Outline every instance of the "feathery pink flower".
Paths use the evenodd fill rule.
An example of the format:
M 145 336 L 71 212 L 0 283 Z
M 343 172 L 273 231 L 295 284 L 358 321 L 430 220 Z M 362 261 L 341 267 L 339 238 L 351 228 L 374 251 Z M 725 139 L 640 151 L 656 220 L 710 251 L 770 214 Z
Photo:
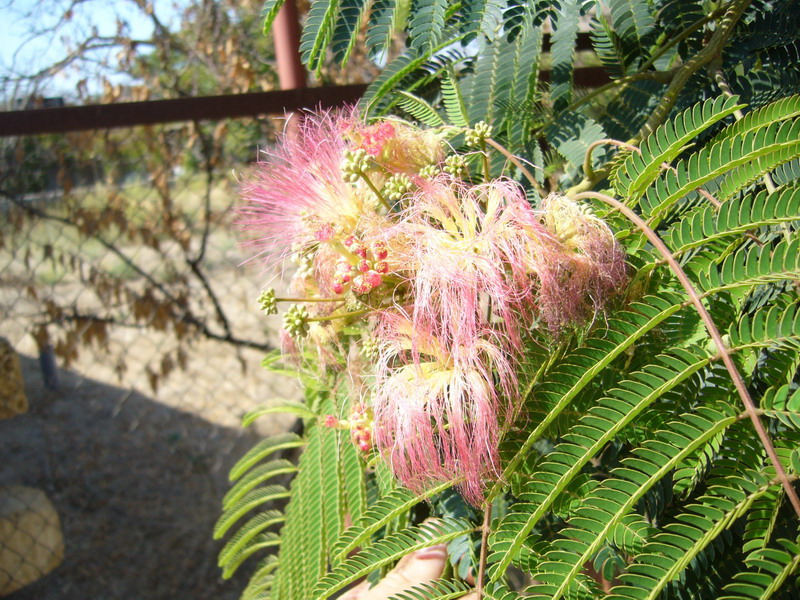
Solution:
M 254 232 L 257 238 L 251 242 L 274 260 L 284 258 L 290 251 L 296 251 L 329 241 L 338 232 L 350 233 L 380 219 L 376 209 L 376 197 L 367 189 L 352 185 L 343 177 L 341 165 L 343 155 L 348 146 L 341 131 L 361 125 L 355 113 L 340 112 L 305 117 L 296 136 L 285 136 L 278 147 L 264 152 L 266 158 L 256 163 L 244 177 L 241 193 L 245 203 L 239 210 L 239 224 L 243 230 Z
M 418 492 L 437 482 L 460 479 L 459 487 L 467 500 L 477 506 L 483 501 L 484 479 L 499 476 L 499 461 L 497 450 L 499 435 L 498 414 L 511 412 L 510 405 L 501 406 L 501 393 L 494 383 L 494 373 L 506 380 L 512 378 L 513 366 L 491 330 L 484 329 L 470 345 L 449 347 L 429 331 L 422 331 L 405 316 L 387 312 L 382 317 L 376 334 L 381 350 L 376 369 L 376 383 L 373 399 L 375 443 L 396 477 L 411 490 Z M 412 358 L 411 345 L 416 347 L 417 358 Z

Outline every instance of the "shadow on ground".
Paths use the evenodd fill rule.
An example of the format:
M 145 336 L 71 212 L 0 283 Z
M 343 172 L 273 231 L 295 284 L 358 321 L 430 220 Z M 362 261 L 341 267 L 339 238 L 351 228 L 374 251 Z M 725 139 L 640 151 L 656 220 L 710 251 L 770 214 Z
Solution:
M 22 356 L 22 361 L 31 412 L 0 423 L 0 485 L 19 484 L 37 487 L 46 492 L 60 514 L 66 547 L 64 563 L 43 579 L 9 596 L 10 600 L 229 600 L 237 599 L 248 577 L 241 572 L 231 581 L 221 581 L 215 559 L 222 543 L 211 540 L 212 527 L 220 512 L 220 499 L 228 487 L 227 471 L 258 439 L 254 432 L 224 428 L 185 412 L 166 406 L 147 396 L 61 371 L 61 392 L 52 392 L 43 388 L 36 359 Z

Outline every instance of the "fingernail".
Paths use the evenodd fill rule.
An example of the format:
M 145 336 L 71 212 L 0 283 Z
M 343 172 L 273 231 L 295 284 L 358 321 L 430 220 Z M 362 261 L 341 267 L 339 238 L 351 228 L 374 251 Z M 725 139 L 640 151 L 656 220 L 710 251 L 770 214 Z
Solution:
M 419 550 L 414 554 L 415 558 L 422 559 L 444 558 L 447 554 L 446 545 L 444 544 L 440 544 L 433 546 Z

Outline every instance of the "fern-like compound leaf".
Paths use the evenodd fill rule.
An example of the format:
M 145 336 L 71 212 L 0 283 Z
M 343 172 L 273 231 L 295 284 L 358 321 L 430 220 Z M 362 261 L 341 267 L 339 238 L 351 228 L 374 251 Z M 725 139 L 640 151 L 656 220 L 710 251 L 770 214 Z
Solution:
M 262 8 L 261 15 L 264 19 L 263 24 L 263 32 L 265 36 L 270 32 L 275 19 L 285 0 L 265 0 Z
M 366 37 L 366 46 L 370 54 L 377 55 L 384 52 L 389 46 L 397 28 L 398 0 L 377 0 L 372 4 Z
M 655 600 L 670 581 L 677 578 L 688 565 L 719 535 L 749 510 L 755 500 L 779 486 L 764 482 L 760 485 L 742 478 L 729 482 L 717 482 L 711 490 L 713 495 L 699 497 L 696 504 L 690 504 L 685 512 L 680 514 L 652 537 L 620 577 L 621 585 L 614 588 L 607 600 Z
M 670 424 L 668 429 L 657 433 L 655 439 L 647 441 L 632 452 L 632 456 L 622 460 L 622 466 L 612 471 L 609 478 L 603 481 L 584 501 L 584 506 L 579 509 L 562 532 L 564 536 L 553 543 L 554 549 L 547 554 L 533 578 L 544 583 L 532 589 L 536 597 L 557 600 L 570 590 L 584 565 L 605 542 L 613 529 L 633 508 L 646 492 L 692 452 L 720 432 L 725 430 L 737 421 L 737 414 L 729 407 L 712 407 L 702 406 L 694 413 L 685 415 Z
M 699 270 L 695 277 L 698 288 L 708 294 L 739 288 L 749 288 L 753 286 L 800 278 L 800 239 L 796 238 L 790 242 L 783 240 L 773 248 L 768 245 L 760 246 L 744 246 L 734 253 L 729 255 L 719 264 L 713 264 L 705 270 Z M 692 267 L 691 261 L 688 268 Z
M 394 561 L 411 552 L 441 543 L 445 543 L 463 535 L 473 532 L 476 528 L 463 519 L 444 518 L 433 522 L 426 522 L 418 526 L 408 528 L 385 537 L 353 556 L 346 559 L 319 581 L 312 594 L 314 600 L 323 600 L 353 582 L 377 569 Z
M 647 190 L 640 203 L 643 213 L 648 216 L 659 216 L 671 209 L 676 202 L 704 184 L 733 170 L 738 167 L 765 157 L 765 162 L 756 167 L 753 176 L 771 169 L 800 156 L 800 119 L 774 122 L 762 128 L 726 139 L 718 143 L 707 145 L 687 159 L 678 163 L 675 169 L 665 170 Z
M 282 475 L 291 474 L 297 472 L 297 467 L 290 462 L 284 459 L 278 459 L 260 465 L 249 472 L 236 483 L 225 495 L 222 502 L 224 510 L 227 510 L 242 499 L 249 492 L 273 478 Z
M 413 49 L 423 52 L 432 52 L 439 41 L 445 29 L 445 15 L 449 4 L 448 0 L 413 0 L 411 17 L 408 29 L 410 43 Z
M 520 500 L 503 520 L 492 536 L 492 553 L 489 557 L 491 581 L 499 580 L 533 528 L 547 513 L 557 498 L 588 462 L 611 440 L 646 408 L 665 393 L 689 378 L 710 363 L 711 357 L 702 352 L 674 349 L 670 355 L 662 355 L 651 365 L 622 382 L 605 397 L 564 436 L 563 440 L 547 458 L 523 489 Z
M 780 541 L 784 549 L 766 548 L 754 552 L 745 560 L 750 570 L 736 575 L 733 582 L 723 588 L 725 595 L 721 596 L 719 600 L 766 600 L 779 591 L 788 578 L 797 574 L 800 569 L 800 545 L 797 541 L 793 542 L 784 539 Z
M 469 127 L 469 117 L 461 90 L 456 78 L 455 73 L 452 69 L 447 69 L 441 83 L 442 93 L 442 101 L 450 124 L 457 127 Z
M 547 413 L 519 446 L 514 448 L 513 455 L 507 457 L 502 481 L 508 478 L 531 448 L 558 416 L 592 379 L 639 339 L 682 308 L 682 296 L 666 291 L 659 294 L 642 298 L 640 302 L 632 303 L 628 310 L 619 312 L 601 329 L 590 338 L 566 360 L 562 361 L 544 382 L 533 381 L 523 392 L 525 398 L 531 398 L 535 387 L 536 403 L 546 408 Z
M 273 532 L 262 532 L 257 535 L 239 550 L 235 553 L 228 557 L 225 563 L 220 565 L 223 569 L 222 579 L 230 579 L 245 560 L 259 552 L 274 550 L 280 546 L 280 536 Z
M 563 0 L 554 14 L 551 54 L 552 61 L 550 94 L 557 111 L 562 110 L 571 101 L 575 53 L 575 42 L 577 38 L 579 28 L 580 4 L 579 0 Z
M 266 438 L 258 443 L 252 448 L 240 459 L 237 462 L 231 470 L 229 477 L 231 481 L 237 480 L 254 466 L 276 452 L 292 449 L 300 447 L 305 443 L 303 439 L 295 433 L 287 432 Z
M 232 505 L 229 509 L 225 510 L 217 522 L 214 528 L 213 535 L 214 539 L 219 539 L 240 519 L 250 511 L 257 507 L 269 502 L 288 497 L 290 492 L 284 487 L 279 485 L 272 485 L 254 490 L 248 493 L 240 500 Z
M 724 129 L 712 139 L 712 143 L 720 142 L 725 139 L 746 133 L 763 127 L 764 125 L 795 118 L 800 116 L 800 95 L 794 95 L 776 101 L 748 113 L 742 118 Z
M 331 42 L 334 60 L 342 66 L 346 65 L 355 46 L 363 17 L 368 5 L 367 0 L 341 0 L 339 11 L 333 31 Z
M 218 563 L 220 566 L 224 566 L 251 541 L 268 528 L 282 523 L 285 519 L 284 515 L 280 512 L 275 510 L 268 510 L 260 513 L 251 519 L 240 528 L 228 541 L 220 552 Z
M 639 198 L 662 170 L 662 164 L 670 162 L 684 150 L 687 144 L 701 132 L 744 106 L 735 98 L 720 96 L 715 99 L 710 99 L 687 110 L 660 126 L 649 136 L 643 140 L 639 152 L 631 153 L 617 171 L 615 185 L 617 192 L 631 203 Z
M 419 584 L 390 597 L 388 600 L 453 600 L 464 597 L 468 592 L 472 590 L 472 586 L 460 581 L 451 581 L 439 580 L 429 583 Z
M 738 236 L 761 227 L 787 224 L 800 219 L 800 186 L 794 185 L 770 193 L 763 191 L 755 195 L 749 194 L 739 198 L 734 198 L 723 204 L 719 209 L 709 204 L 704 204 L 685 215 L 668 229 L 662 237 L 665 243 L 677 254 L 681 254 L 689 250 L 727 237 Z
M 395 93 L 401 98 L 398 103 L 400 108 L 425 125 L 432 127 L 438 127 L 445 124 L 443 119 L 427 101 L 402 90 L 399 90 Z
M 321 67 L 327 45 L 332 35 L 333 29 L 338 8 L 338 0 L 313 0 L 308 13 L 301 37 L 300 50 L 303 61 L 311 71 L 316 71 Z
M 453 486 L 453 482 L 447 482 L 433 487 L 420 494 L 416 494 L 404 488 L 398 488 L 385 495 L 371 505 L 360 520 L 344 532 L 336 542 L 333 548 L 332 553 L 336 560 L 343 560 L 350 553 L 359 547 L 368 543 L 370 537 L 389 523 L 421 502 Z
M 318 416 L 303 403 L 279 398 L 271 401 L 262 406 L 251 411 L 245 414 L 242 419 L 242 423 L 243 427 L 247 427 L 260 417 L 271 414 L 290 413 L 302 418 L 315 418 Z

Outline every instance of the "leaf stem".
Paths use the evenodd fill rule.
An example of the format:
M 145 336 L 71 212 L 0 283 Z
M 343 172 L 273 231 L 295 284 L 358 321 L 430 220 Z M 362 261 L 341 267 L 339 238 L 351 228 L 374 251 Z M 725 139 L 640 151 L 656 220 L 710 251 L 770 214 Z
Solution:
M 541 197 L 545 197 L 548 195 L 532 174 L 515 155 L 511 153 L 504 147 L 492 138 L 486 138 L 486 143 L 502 154 L 519 169 L 530 183 L 531 185 Z
M 321 322 L 330 321 L 341 318 L 345 318 L 358 317 L 366 315 L 374 312 L 374 309 L 362 309 L 362 310 L 319 317 L 311 317 L 307 319 L 307 322 Z
M 488 498 L 487 504 L 484 510 L 484 518 L 482 528 L 482 535 L 478 575 L 476 585 L 476 600 L 483 600 L 483 592 L 486 566 L 488 553 L 488 536 L 490 531 L 490 527 L 492 508 L 492 500 Z
M 307 303 L 315 302 L 318 303 L 324 303 L 339 302 L 347 299 L 343 296 L 336 296 L 338 297 L 314 298 L 276 297 L 275 300 L 277 302 L 284 302 Z
M 717 328 L 690 280 L 662 240 L 647 224 L 641 217 L 623 203 L 607 195 L 595 192 L 582 192 L 571 197 L 575 200 L 593 198 L 606 203 L 618 210 L 640 229 L 663 257 L 684 288 L 703 321 L 705 326 L 716 346 L 719 354 L 729 373 L 755 429 L 758 436 L 768 455 L 796 513 L 800 518 L 800 499 L 792 486 L 788 476 L 782 465 L 768 434 L 759 418 L 757 410 L 738 370 L 729 353 Z
M 653 112 L 645 125 L 631 142 L 635 142 L 651 133 L 666 119 L 676 102 L 681 91 L 695 73 L 719 57 L 723 47 L 733 34 L 733 29 L 752 0 L 734 0 L 729 6 L 708 44 L 698 53 L 677 70 L 661 101 Z
M 391 207 L 381 192 L 377 188 L 371 180 L 366 173 L 361 172 L 360 175 L 361 179 L 366 182 L 368 186 L 373 192 L 384 207 L 390 212 L 392 211 Z

